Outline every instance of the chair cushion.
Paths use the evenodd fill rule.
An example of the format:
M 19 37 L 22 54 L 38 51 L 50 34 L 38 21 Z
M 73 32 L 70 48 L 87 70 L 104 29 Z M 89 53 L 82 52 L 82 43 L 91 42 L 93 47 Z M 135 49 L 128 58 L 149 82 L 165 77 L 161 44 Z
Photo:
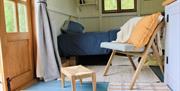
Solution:
M 136 47 L 131 44 L 124 43 L 114 42 L 102 42 L 100 46 L 102 48 L 112 49 L 113 50 L 125 52 L 132 52 L 130 51 L 135 52 L 142 52 L 144 48 L 141 48 L 137 50 L 137 49 L 134 48 Z
M 156 14 L 149 15 L 144 17 L 138 22 L 134 28 L 132 33 L 128 41 L 129 44 L 132 44 L 136 46 L 136 48 L 140 48 L 146 45 L 149 41 L 151 37 L 151 36 L 154 32 L 156 27 L 160 21 L 159 22 L 159 17 L 161 17 L 161 13 L 154 13 Z

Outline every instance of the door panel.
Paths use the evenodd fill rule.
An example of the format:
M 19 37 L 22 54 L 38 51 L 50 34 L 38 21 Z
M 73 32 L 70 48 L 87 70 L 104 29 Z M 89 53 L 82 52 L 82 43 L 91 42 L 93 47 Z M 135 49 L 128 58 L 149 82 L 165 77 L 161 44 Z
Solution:
M 31 69 L 30 68 L 29 66 L 32 66 L 28 64 L 30 64 L 29 53 L 29 49 L 28 51 L 29 44 L 28 40 L 22 40 L 20 41 L 12 41 L 8 42 L 7 47 L 6 53 L 8 56 L 6 60 L 8 60 L 6 65 L 8 65 L 9 62 L 11 66 L 8 66 L 6 67 L 7 71 L 7 76 L 8 74 L 10 78 L 11 78 L 17 75 L 23 73 L 21 72 L 25 72 Z M 16 68 L 14 71 L 13 68 Z M 20 60 L 24 60 L 25 61 L 23 61 Z M 21 62 L 20 62 L 18 61 L 22 61 Z

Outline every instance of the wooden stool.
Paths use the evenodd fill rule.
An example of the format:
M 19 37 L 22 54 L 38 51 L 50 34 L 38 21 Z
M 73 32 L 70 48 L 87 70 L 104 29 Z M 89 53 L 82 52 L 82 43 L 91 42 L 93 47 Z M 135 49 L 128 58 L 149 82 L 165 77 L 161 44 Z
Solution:
M 92 77 L 92 79 L 93 91 L 96 91 L 96 76 L 95 72 L 81 65 L 79 65 L 77 66 L 65 67 L 61 68 L 61 80 L 62 86 L 64 89 L 64 84 L 65 76 L 66 76 L 71 79 L 72 89 L 72 91 L 76 91 L 76 79 L 79 79 L 82 86 L 82 80 L 83 78 Z

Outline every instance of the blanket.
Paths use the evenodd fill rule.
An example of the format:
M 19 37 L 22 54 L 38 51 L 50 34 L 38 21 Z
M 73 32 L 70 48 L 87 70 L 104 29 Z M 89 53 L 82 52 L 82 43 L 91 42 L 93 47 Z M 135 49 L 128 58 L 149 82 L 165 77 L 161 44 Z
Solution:
M 129 38 L 134 27 L 137 23 L 142 17 L 135 17 L 131 19 L 126 22 L 120 29 L 120 30 L 122 30 L 117 33 L 117 37 L 116 41 L 113 42 L 118 42 L 123 43 L 127 42 Z

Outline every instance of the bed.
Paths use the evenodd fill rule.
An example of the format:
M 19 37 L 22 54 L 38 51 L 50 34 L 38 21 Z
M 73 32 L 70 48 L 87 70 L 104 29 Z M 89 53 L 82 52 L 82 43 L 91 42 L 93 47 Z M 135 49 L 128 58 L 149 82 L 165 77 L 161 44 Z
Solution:
M 72 33 L 62 34 L 58 36 L 58 45 L 60 56 L 66 57 L 71 56 L 75 56 L 92 55 L 102 55 L 109 54 L 110 52 L 110 50 L 102 48 L 100 48 L 100 43 L 103 42 L 108 42 L 112 41 L 116 39 L 117 35 L 116 35 L 119 30 L 120 29 L 112 29 L 112 30 L 105 32 L 94 32 L 78 33 Z
M 106 32 L 84 32 L 84 26 L 79 23 L 72 21 L 65 21 L 65 22 L 61 30 L 62 34 L 58 36 L 57 40 L 58 44 L 58 50 L 61 57 L 69 58 L 70 57 L 75 57 L 77 62 L 81 64 L 89 65 L 90 64 L 97 64 L 97 61 L 99 62 L 98 64 L 105 64 L 108 59 L 109 56 L 111 52 L 111 50 L 103 48 L 100 48 L 100 43 L 103 42 L 109 42 L 115 40 L 117 36 L 117 32 L 121 29 L 118 28 L 112 29 Z M 87 61 L 84 61 L 85 60 Z

